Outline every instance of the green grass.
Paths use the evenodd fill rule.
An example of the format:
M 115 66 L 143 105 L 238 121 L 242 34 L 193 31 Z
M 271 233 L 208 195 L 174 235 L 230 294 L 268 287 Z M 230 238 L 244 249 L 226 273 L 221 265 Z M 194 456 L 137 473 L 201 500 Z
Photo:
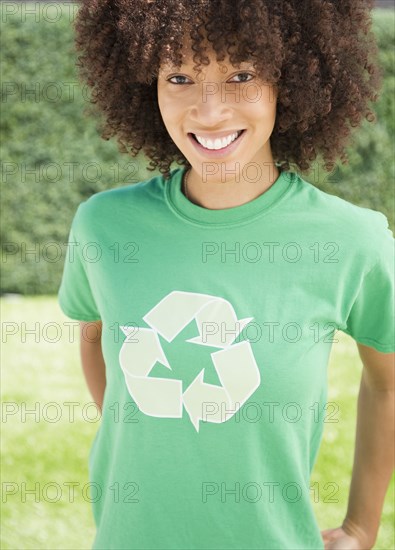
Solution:
M 78 342 L 78 324 L 63 315 L 54 296 L 22 297 L 15 300 L 3 298 L 0 302 L 2 317 L 2 399 L 3 403 L 2 430 L 2 486 L 3 490 L 1 549 L 91 549 L 95 530 L 89 502 L 81 490 L 88 481 L 88 454 L 98 424 L 84 419 L 83 406 L 91 401 L 80 365 Z M 321 530 L 339 526 L 345 514 L 352 468 L 358 388 L 362 368 L 355 343 L 345 334 L 337 332 L 338 343 L 333 344 L 330 360 L 328 401 L 338 403 L 340 423 L 326 423 L 324 435 L 311 483 L 317 482 L 321 497 L 313 504 Z M 394 549 L 394 477 L 386 496 L 378 539 L 374 548 L 378 550 Z M 39 408 L 48 420 L 56 415 L 55 407 L 45 409 L 43 405 L 55 402 L 59 404 L 60 419 L 53 423 L 46 421 L 36 422 L 32 414 L 23 419 L 22 404 L 28 409 Z M 26 482 L 26 489 L 31 490 L 38 481 L 41 491 L 37 503 L 33 494 L 22 495 L 21 484 Z M 324 502 L 331 492 L 323 486 L 329 482 L 335 483 L 339 490 L 333 497 L 338 503 Z M 18 408 L 17 413 L 6 418 L 3 413 L 6 402 L 14 402 Z M 17 484 L 18 492 L 14 495 L 8 494 L 4 503 L 6 482 Z M 74 422 L 69 421 L 67 402 L 77 402 Z M 72 502 L 65 483 L 76 483 L 75 498 Z M 74 344 L 67 331 L 66 323 L 74 324 Z M 39 335 L 36 342 L 35 334 L 25 334 L 25 329 L 34 329 L 36 322 Z M 46 483 L 56 483 L 52 488 L 48 486 L 47 498 L 42 497 Z M 62 337 L 56 343 L 56 322 Z M 5 333 L 14 327 L 18 331 L 14 336 Z M 86 413 L 93 416 L 93 406 Z
M 90 508 L 89 495 L 85 498 L 82 489 L 88 481 L 88 454 L 98 423 L 84 420 L 83 407 L 92 400 L 86 386 L 79 360 L 78 337 L 78 322 L 71 321 L 60 311 L 54 297 L 20 298 L 16 301 L 1 299 L 3 336 L 2 369 L 3 432 L 2 443 L 3 464 L 2 471 L 3 495 L 5 482 L 17 483 L 19 491 L 14 495 L 8 495 L 6 503 L 2 502 L 2 519 L 1 548 L 6 549 L 74 549 L 91 548 L 95 530 Z M 38 423 L 32 414 L 23 417 L 22 403 L 28 409 L 40 408 L 40 417 L 47 419 Z M 33 494 L 22 495 L 22 485 L 24 481 L 28 490 L 33 489 L 37 481 L 41 490 L 37 503 Z M 15 402 L 19 409 L 17 414 L 4 418 L 5 402 Z M 71 405 L 63 405 L 69 402 L 76 402 L 74 423 L 68 419 Z M 33 329 L 39 323 L 39 338 L 37 343 L 34 334 L 25 334 L 25 329 Z M 77 483 L 73 503 L 66 484 Z M 75 323 L 73 344 L 65 323 Z M 14 336 L 6 335 L 4 331 L 18 325 L 18 331 Z M 62 337 L 58 342 L 50 342 L 56 339 L 56 323 L 60 329 Z M 49 422 L 60 410 L 60 419 L 55 422 Z M 85 412 L 94 417 L 93 407 Z M 59 405 L 59 409 L 47 405 L 54 402 Z M 56 483 L 53 487 L 44 488 L 46 483 Z

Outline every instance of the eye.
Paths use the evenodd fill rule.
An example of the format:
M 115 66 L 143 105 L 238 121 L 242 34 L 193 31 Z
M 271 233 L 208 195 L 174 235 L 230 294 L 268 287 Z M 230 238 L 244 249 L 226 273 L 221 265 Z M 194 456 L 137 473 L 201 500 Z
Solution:
M 172 82 L 172 79 L 186 79 L 188 78 L 182 75 L 176 75 L 171 77 L 166 81 L 173 83 L 171 84 L 184 84 L 184 82 Z
M 239 75 L 245 76 L 249 76 L 253 78 L 254 78 L 254 75 L 250 73 L 246 72 L 241 72 L 239 73 L 232 78 L 235 78 L 241 76 Z M 246 80 L 242 80 L 241 83 L 245 82 L 249 82 Z

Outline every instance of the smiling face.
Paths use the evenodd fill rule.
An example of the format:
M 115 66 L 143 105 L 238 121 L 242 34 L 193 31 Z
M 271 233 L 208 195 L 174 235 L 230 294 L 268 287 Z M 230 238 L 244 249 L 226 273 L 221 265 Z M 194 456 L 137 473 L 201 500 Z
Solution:
M 251 177 L 256 177 L 257 165 L 263 170 L 266 165 L 273 167 L 273 160 L 269 140 L 275 124 L 277 99 L 276 88 L 270 84 L 259 79 L 251 62 L 244 62 L 237 66 L 233 66 L 226 57 L 223 62 L 217 62 L 214 51 L 207 52 L 210 62 L 209 66 L 203 66 L 201 76 L 193 69 L 194 64 L 190 48 L 183 58 L 183 63 L 180 69 L 168 62 L 161 65 L 158 77 L 158 104 L 164 124 L 170 136 L 178 148 L 197 172 L 202 175 L 209 172 L 205 166 L 219 164 L 223 172 L 239 169 L 246 178 L 248 164 L 252 163 Z M 216 170 L 217 177 L 221 171 Z

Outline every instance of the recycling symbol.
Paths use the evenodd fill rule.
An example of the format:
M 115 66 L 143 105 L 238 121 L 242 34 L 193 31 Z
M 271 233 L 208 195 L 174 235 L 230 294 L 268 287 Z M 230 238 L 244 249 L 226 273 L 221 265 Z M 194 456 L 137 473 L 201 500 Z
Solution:
M 205 405 L 210 404 L 210 415 L 205 421 L 219 423 L 229 420 L 255 391 L 260 385 L 260 372 L 248 340 L 231 345 L 243 329 L 254 317 L 238 320 L 232 304 L 222 297 L 198 293 L 179 291 L 172 291 L 154 306 L 142 319 L 150 328 L 138 327 L 138 339 L 136 343 L 136 327 L 120 326 L 126 337 L 119 352 L 119 360 L 129 393 L 141 411 L 149 416 L 172 418 L 181 418 L 184 406 L 196 431 L 199 432 L 199 422 L 202 418 Z M 148 377 L 156 362 L 172 370 L 163 351 L 158 335 L 162 336 L 167 342 L 171 342 L 194 318 L 200 335 L 188 340 L 191 344 L 216 347 L 220 350 L 211 353 L 211 359 L 222 386 L 203 382 L 204 367 L 184 392 L 182 392 L 182 380 Z M 219 330 L 209 334 L 203 333 L 204 323 L 215 323 L 217 327 L 226 326 L 226 331 Z

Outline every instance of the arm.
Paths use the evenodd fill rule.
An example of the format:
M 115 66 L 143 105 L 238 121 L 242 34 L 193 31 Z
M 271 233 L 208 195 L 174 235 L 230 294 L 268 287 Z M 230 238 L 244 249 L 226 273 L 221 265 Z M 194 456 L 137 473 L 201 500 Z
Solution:
M 91 394 L 100 411 L 102 410 L 103 398 L 106 385 L 105 366 L 101 345 L 102 321 L 88 322 L 84 322 L 80 321 L 80 354 L 84 375 Z
M 345 532 L 356 537 L 361 542 L 361 548 L 372 549 L 376 540 L 385 497 L 394 467 L 394 416 L 395 412 L 394 401 L 394 353 L 382 353 L 370 347 L 358 343 L 358 351 L 363 364 L 363 368 L 358 401 L 356 436 L 353 470 L 348 505 L 347 514 L 342 526 Z

